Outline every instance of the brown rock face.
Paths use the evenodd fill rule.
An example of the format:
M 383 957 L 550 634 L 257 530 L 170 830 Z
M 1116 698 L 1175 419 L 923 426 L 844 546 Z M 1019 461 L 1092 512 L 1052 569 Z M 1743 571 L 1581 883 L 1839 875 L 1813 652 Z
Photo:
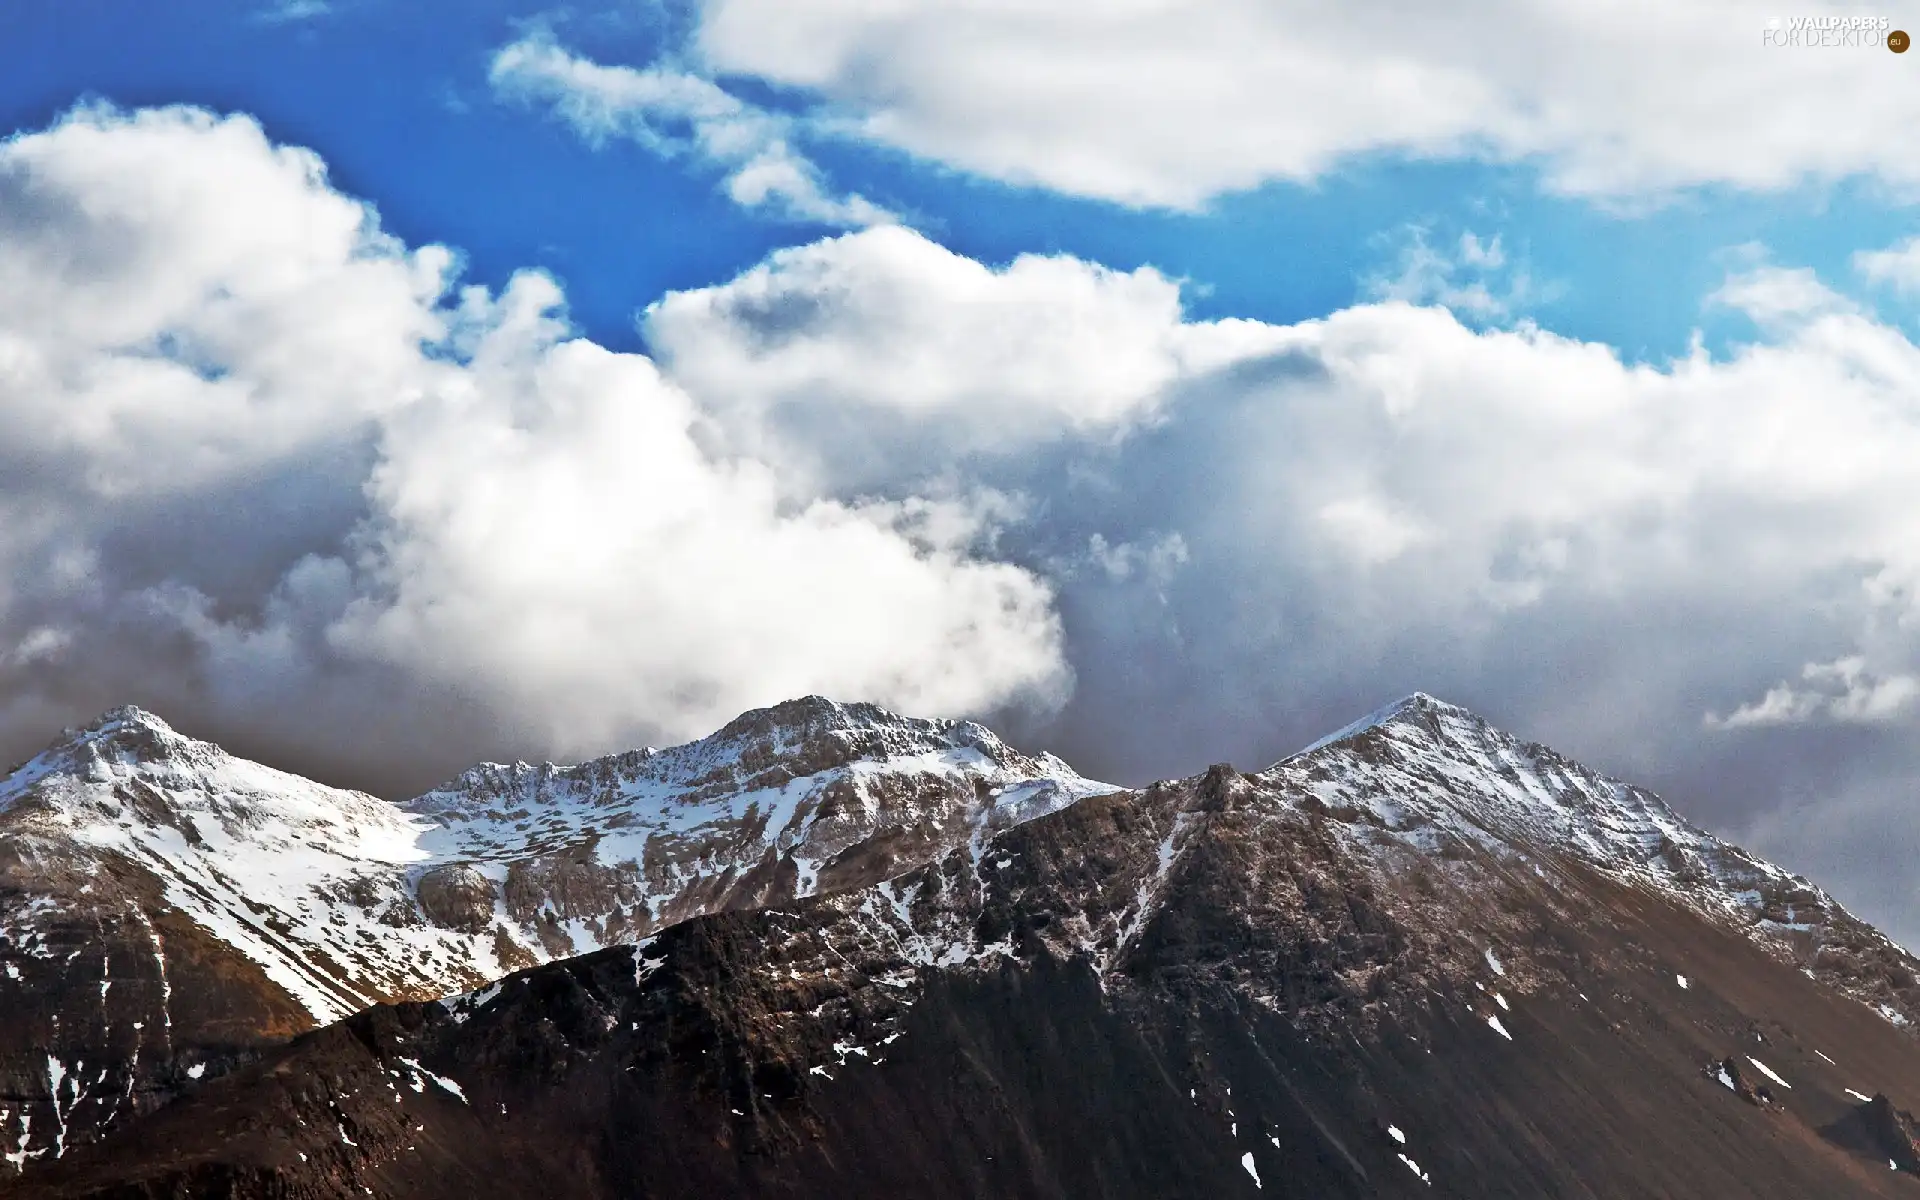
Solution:
M 70 866 L 26 837 L 0 838 L 0 1064 L 0 1191 L 13 1171 L 38 1164 L 164 1105 L 191 1079 L 221 1073 L 313 1025 L 310 1016 L 288 993 L 260 976 L 257 966 L 165 902 L 161 883 L 151 872 L 114 858 L 81 878 L 66 877 Z
M 1911 1113 L 1896 1108 L 1884 1093 L 1874 1096 L 1863 1108 L 1862 1116 L 1877 1151 L 1885 1154 L 1891 1164 L 1908 1173 L 1920 1173 L 1920 1146 L 1916 1146 L 1915 1121 Z
M 493 924 L 495 905 L 500 893 L 493 882 L 466 863 L 450 863 L 435 867 L 422 874 L 416 885 L 416 894 L 422 911 L 428 920 L 445 928 L 476 934 L 490 930 Z

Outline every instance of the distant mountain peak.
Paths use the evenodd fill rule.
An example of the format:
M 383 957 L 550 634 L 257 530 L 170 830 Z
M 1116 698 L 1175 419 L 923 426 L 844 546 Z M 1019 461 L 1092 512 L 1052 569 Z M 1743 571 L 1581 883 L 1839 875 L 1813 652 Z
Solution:
M 998 745 L 999 738 L 990 731 L 973 722 L 907 717 L 870 702 L 840 702 L 815 694 L 744 712 L 701 742 L 717 742 L 777 734 L 789 742 L 878 731 L 890 731 L 953 740 L 951 735 L 958 730 L 959 740 L 971 743 L 991 742 Z
M 1415 691 L 1375 710 L 1356 720 L 1318 739 L 1289 758 L 1299 757 L 1394 722 L 1412 718 L 1442 714 L 1468 718 L 1482 725 L 1488 724 L 1484 719 L 1466 709 L 1439 699 L 1423 691 Z
M 131 704 L 109 709 L 84 727 L 67 729 L 32 758 L 0 776 L 0 809 L 13 797 L 46 776 L 64 772 L 92 778 L 114 762 L 124 767 L 187 759 L 210 762 L 226 756 L 218 746 L 182 735 L 156 714 Z
M 90 731 L 105 731 L 112 728 L 132 726 L 152 729 L 164 732 L 174 732 L 171 726 L 155 713 L 136 705 L 126 704 L 108 710 L 85 728 Z
M 170 742 L 193 741 L 180 733 L 158 715 L 146 709 L 130 704 L 109 709 L 87 725 L 66 731 L 66 741 L 73 743 L 95 743 L 111 739 L 137 740 L 155 738 Z

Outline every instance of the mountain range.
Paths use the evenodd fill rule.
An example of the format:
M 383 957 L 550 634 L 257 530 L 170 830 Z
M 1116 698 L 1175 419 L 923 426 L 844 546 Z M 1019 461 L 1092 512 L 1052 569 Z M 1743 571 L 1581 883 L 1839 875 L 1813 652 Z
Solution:
M 0 783 L 0 1148 L 20 1197 L 925 1196 L 1920 1196 L 1911 1106 L 1920 1084 L 1920 966 L 1817 886 L 1694 827 L 1656 796 L 1502 732 L 1468 711 L 1416 693 L 1254 774 L 1225 767 L 1135 790 L 1089 781 L 1054 757 L 1021 755 L 984 728 L 809 698 L 749 713 L 702 741 L 566 767 L 485 765 L 402 805 L 327 787 L 238 759 L 129 708 L 69 734 Z

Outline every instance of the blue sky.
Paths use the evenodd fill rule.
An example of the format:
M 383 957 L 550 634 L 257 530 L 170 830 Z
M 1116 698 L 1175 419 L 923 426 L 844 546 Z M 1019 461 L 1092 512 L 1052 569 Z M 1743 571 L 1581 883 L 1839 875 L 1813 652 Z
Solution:
M 691 17 L 671 4 L 635 3 L 600 12 L 484 0 L 456 7 L 350 0 L 305 11 L 210 0 L 168 5 L 82 0 L 74 5 L 13 7 L 6 15 L 7 70 L 0 74 L 0 126 L 38 129 L 83 98 L 102 97 L 125 107 L 183 102 L 256 115 L 275 139 L 320 151 L 338 188 L 374 202 L 387 228 L 411 242 L 442 242 L 466 254 L 471 278 L 496 285 L 520 267 L 542 266 L 561 278 L 581 329 L 608 346 L 634 346 L 633 314 L 663 292 L 723 280 L 775 248 L 817 236 L 829 227 L 747 214 L 719 194 L 716 174 L 624 144 L 589 147 L 551 117 L 499 99 L 487 83 L 491 56 L 532 27 L 554 28 L 585 57 L 641 64 L 673 49 Z M 1368 279 L 1395 272 L 1411 225 L 1443 244 L 1466 232 L 1501 240 L 1547 292 L 1523 312 L 1554 331 L 1610 343 L 1631 360 L 1683 354 L 1696 328 L 1716 347 L 1751 333 L 1744 321 L 1704 303 L 1727 274 L 1729 252 L 1759 244 L 1780 264 L 1810 267 L 1836 286 L 1850 289 L 1849 255 L 1910 233 L 1913 215 L 1870 180 L 1761 193 L 1704 188 L 1642 210 L 1544 194 L 1537 166 L 1361 155 L 1311 183 L 1277 182 L 1218 196 L 1198 214 L 1134 207 L 987 180 L 887 149 L 828 143 L 816 157 L 832 176 L 884 201 L 953 250 L 996 263 L 1026 252 L 1066 252 L 1124 270 L 1148 264 L 1189 283 L 1185 298 L 1193 314 L 1296 322 L 1368 297 Z M 740 90 L 777 103 L 781 92 L 745 81 Z
M 1916 57 L 1865 44 L 1781 46 L 1742 0 L 1583 8 L 1539 0 L 1449 6 L 1148 0 L 1111 9 L 1053 0 L 697 0 L 588 5 L 80 1 L 0 11 L 0 303 L 0 748 L 15 753 L 121 702 L 326 780 L 403 796 L 482 758 L 567 758 L 700 735 L 746 708 L 813 691 L 929 715 L 975 716 L 1119 783 L 1270 761 L 1393 696 L 1420 688 L 1669 793 L 1682 809 L 1815 875 L 1908 937 L 1920 935 L 1920 807 L 1920 346 Z M 1865 30 L 1900 16 L 1816 3 Z

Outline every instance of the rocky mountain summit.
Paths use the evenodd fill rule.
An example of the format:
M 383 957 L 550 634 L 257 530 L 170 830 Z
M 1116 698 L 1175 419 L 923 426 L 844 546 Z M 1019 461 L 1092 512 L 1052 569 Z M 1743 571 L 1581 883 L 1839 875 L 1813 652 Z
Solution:
M 672 858 L 638 860 L 650 926 L 616 944 L 436 1001 L 389 1003 L 261 1051 L 232 1071 L 179 1081 L 179 1097 L 82 1148 L 34 1160 L 22 1197 L 1905 1196 L 1917 1189 L 1915 961 L 1807 881 L 1724 844 L 1653 796 L 1416 694 L 1258 773 L 1218 767 L 1136 792 L 1081 782 L 1051 760 L 1023 760 L 955 808 L 893 798 L 896 833 L 845 842 L 838 826 L 735 858 L 720 903 L 673 921 L 660 896 L 686 894 Z M 431 850 L 493 882 L 502 831 L 568 831 L 538 849 L 632 835 L 594 814 L 682 787 L 741 821 L 749 811 L 702 789 L 715 762 L 755 791 L 867 766 L 1016 762 L 966 727 L 848 732 L 823 702 L 802 702 L 833 733 L 813 736 L 807 719 L 750 714 L 719 748 L 637 755 L 576 769 L 486 768 L 404 809 L 442 815 Z M 500 881 L 495 926 L 525 930 Z
M 873 707 L 810 698 L 748 713 L 711 736 L 678 748 L 617 755 L 572 767 L 483 764 L 421 798 L 398 805 L 279 772 L 176 733 L 152 713 L 122 708 L 67 736 L 0 781 L 0 1054 L 0 1152 L 11 1167 L 52 1156 L 256 1047 L 381 1002 L 427 999 L 479 986 L 514 969 L 632 941 L 689 915 L 791 900 L 821 889 L 866 884 L 995 830 L 1105 789 L 1052 758 L 1020 755 L 978 724 L 906 719 Z

